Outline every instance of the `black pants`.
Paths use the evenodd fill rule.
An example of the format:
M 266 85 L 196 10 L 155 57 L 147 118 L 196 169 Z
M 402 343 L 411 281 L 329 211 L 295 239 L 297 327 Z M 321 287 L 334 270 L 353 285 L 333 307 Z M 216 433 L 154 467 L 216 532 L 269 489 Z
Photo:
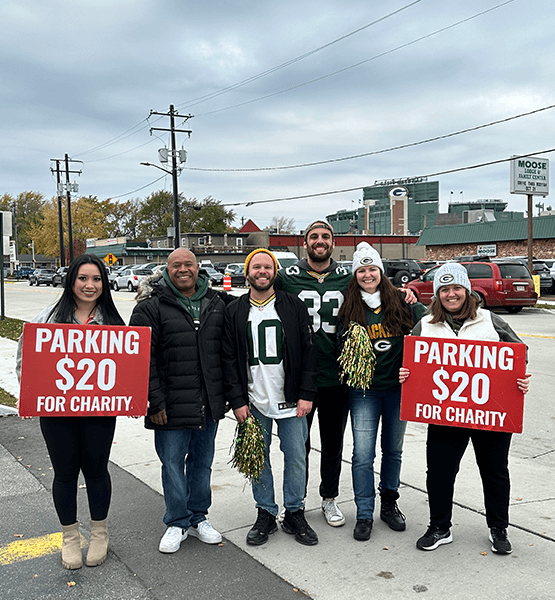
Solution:
M 319 387 L 313 405 L 313 410 L 308 414 L 307 419 L 309 431 L 306 443 L 306 464 L 307 474 L 306 479 L 308 488 L 309 456 L 311 446 L 310 431 L 314 417 L 317 410 L 321 445 L 320 472 L 321 482 L 319 488 L 321 498 L 336 498 L 339 494 L 339 484 L 342 462 L 343 440 L 348 416 L 349 406 L 348 388 L 345 384 L 339 386 Z
M 508 466 L 508 455 L 512 434 L 508 433 L 435 425 L 429 424 L 427 435 L 427 487 L 430 511 L 430 524 L 444 530 L 451 527 L 452 509 L 455 479 L 460 467 L 460 463 L 469 442 L 471 439 L 482 482 L 487 522 L 488 527 L 504 528 L 508 526 L 510 486 Z
M 71 525 L 77 521 L 77 493 L 79 472 L 83 472 L 89 504 L 90 516 L 92 520 L 103 520 L 107 517 L 111 496 L 111 481 L 107 467 L 116 424 L 116 417 L 41 417 L 40 424 L 54 470 L 54 479 L 52 491 L 55 508 L 62 525 Z

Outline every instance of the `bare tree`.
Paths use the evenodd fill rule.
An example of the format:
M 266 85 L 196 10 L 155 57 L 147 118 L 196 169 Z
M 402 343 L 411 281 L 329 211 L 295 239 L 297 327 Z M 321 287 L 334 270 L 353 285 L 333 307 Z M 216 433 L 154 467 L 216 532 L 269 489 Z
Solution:
M 291 234 L 295 233 L 295 219 L 282 216 L 273 216 L 270 225 L 264 229 L 270 231 L 274 231 L 279 234 Z

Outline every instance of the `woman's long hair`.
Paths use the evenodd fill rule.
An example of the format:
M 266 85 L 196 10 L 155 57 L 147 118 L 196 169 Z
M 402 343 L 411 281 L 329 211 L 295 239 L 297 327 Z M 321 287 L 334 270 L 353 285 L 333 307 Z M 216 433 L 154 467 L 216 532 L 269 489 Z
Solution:
M 432 316 L 430 323 L 432 324 L 445 322 L 448 314 L 452 317 L 463 322 L 467 319 L 475 320 L 477 313 L 477 308 L 481 305 L 481 301 L 474 293 L 470 293 L 466 289 L 466 298 L 459 312 L 455 314 L 453 313 L 449 313 L 443 306 L 439 297 L 439 292 L 434 297 L 428 311 Z
M 381 271 L 381 279 L 377 289 L 380 293 L 383 320 L 382 325 L 389 335 L 394 337 L 406 335 L 410 332 L 414 325 L 410 309 L 406 303 L 402 292 L 395 288 L 385 274 Z M 345 295 L 345 299 L 338 314 L 338 319 L 342 320 L 346 328 L 349 322 L 354 321 L 365 327 L 366 323 L 365 309 L 366 305 L 362 299 L 361 290 L 355 273 L 348 285 Z
M 68 269 L 62 295 L 51 312 L 48 319 L 58 323 L 73 323 L 74 313 L 77 307 L 73 293 L 73 289 L 80 267 L 85 264 L 92 264 L 98 267 L 100 273 L 102 284 L 102 291 L 95 305 L 101 309 L 105 325 L 125 325 L 112 299 L 106 268 L 102 262 L 97 256 L 89 254 L 82 254 L 74 259 Z

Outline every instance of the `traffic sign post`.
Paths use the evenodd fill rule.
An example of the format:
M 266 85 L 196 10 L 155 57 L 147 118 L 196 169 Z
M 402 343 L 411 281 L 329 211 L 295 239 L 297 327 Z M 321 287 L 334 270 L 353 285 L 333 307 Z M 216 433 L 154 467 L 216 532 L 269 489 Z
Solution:
M 533 243 L 533 195 L 539 195 L 546 197 L 549 193 L 549 159 L 533 157 L 528 156 L 526 157 L 515 157 L 511 162 L 510 192 L 516 194 L 527 194 L 528 228 L 527 242 L 528 257 L 528 268 L 532 273 Z
M 109 265 L 111 266 L 115 264 L 116 263 L 118 259 L 111 253 L 109 253 L 109 254 L 105 256 L 103 260 Z

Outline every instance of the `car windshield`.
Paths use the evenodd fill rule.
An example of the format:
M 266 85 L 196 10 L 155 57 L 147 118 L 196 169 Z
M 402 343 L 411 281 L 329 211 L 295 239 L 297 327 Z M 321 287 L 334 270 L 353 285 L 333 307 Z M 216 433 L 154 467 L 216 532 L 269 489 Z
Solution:
M 298 261 L 298 259 L 294 258 L 280 258 L 278 262 L 280 266 L 280 268 L 286 268 L 290 266 L 295 265 Z
M 137 275 L 142 275 L 146 276 L 148 275 L 152 275 L 152 273 L 150 270 L 144 269 L 137 269 L 132 272 Z

